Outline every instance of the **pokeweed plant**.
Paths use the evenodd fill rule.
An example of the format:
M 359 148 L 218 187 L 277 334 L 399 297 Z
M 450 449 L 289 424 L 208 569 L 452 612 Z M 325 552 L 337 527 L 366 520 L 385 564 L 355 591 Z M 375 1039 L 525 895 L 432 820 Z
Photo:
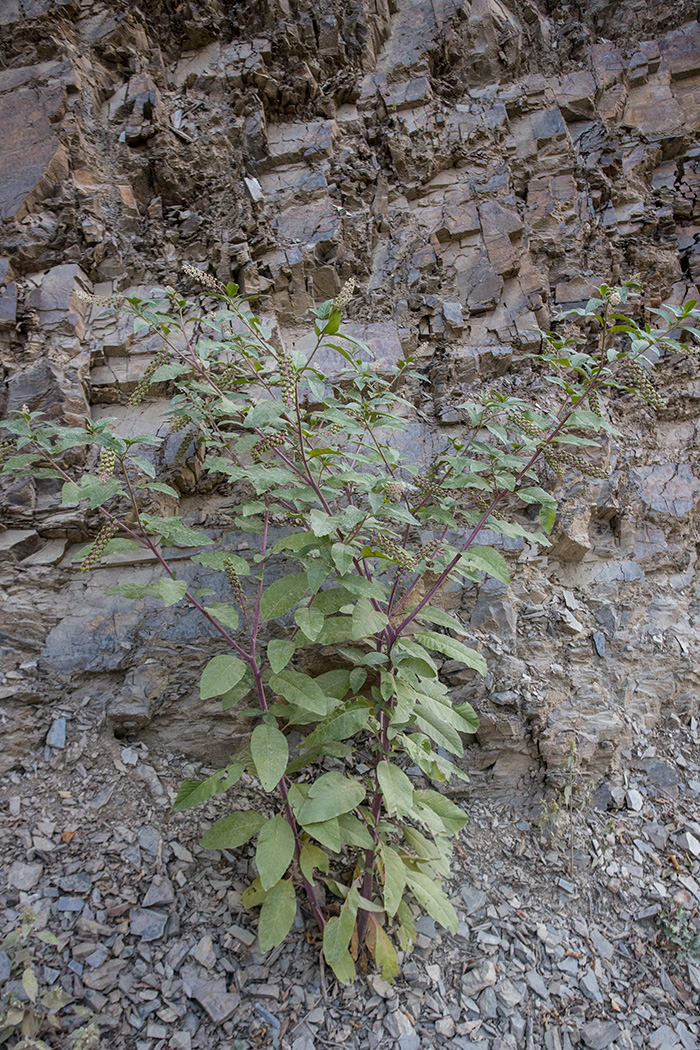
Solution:
M 464 626 L 436 603 L 446 581 L 510 580 L 502 553 L 479 540 L 482 531 L 548 545 L 557 507 L 546 480 L 571 468 L 593 477 L 605 476 L 594 434 L 613 430 L 601 406 L 601 394 L 632 390 L 657 409 L 662 402 L 647 373 L 662 351 L 687 351 L 683 331 L 696 335 L 696 304 L 660 309 L 661 328 L 636 323 L 624 310 L 639 285 L 602 286 L 584 308 L 569 312 L 583 327 L 566 335 L 545 332 L 539 359 L 559 404 L 534 407 L 520 398 L 486 390 L 477 402 L 464 404 L 465 431 L 427 470 L 407 461 L 391 437 L 407 429 L 407 383 L 424 380 L 408 357 L 379 369 L 369 348 L 339 329 L 352 286 L 315 310 L 313 347 L 306 352 L 284 348 L 233 283 L 225 285 L 197 268 L 185 267 L 211 305 L 206 309 L 170 287 L 147 300 L 129 296 L 91 301 L 132 315 L 135 330 L 154 330 L 163 342 L 130 400 L 143 401 L 151 383 L 173 383 L 175 390 L 167 413 L 171 431 L 182 433 L 178 459 L 195 447 L 206 471 L 243 492 L 234 529 L 258 536 L 256 552 L 245 558 L 174 516 L 148 511 L 152 490 L 178 499 L 177 488 L 157 478 L 153 459 L 142 452 L 161 443 L 155 435 L 120 436 L 111 418 L 69 428 L 25 408 L 5 423 L 4 473 L 62 480 L 64 504 L 88 503 L 104 522 L 94 541 L 80 553 L 84 572 L 115 551 L 148 551 L 160 573 L 156 581 L 120 584 L 107 593 L 196 608 L 218 634 L 222 649 L 203 668 L 199 694 L 253 720 L 248 744 L 208 780 L 183 782 L 174 806 L 181 811 L 233 788 L 246 770 L 276 802 L 276 812 L 235 809 L 204 832 L 203 847 L 233 850 L 256 838 L 257 877 L 243 895 L 246 907 L 260 907 L 258 934 L 263 953 L 280 943 L 291 929 L 301 891 L 322 933 L 323 953 L 341 983 L 353 979 L 356 962 L 372 957 L 387 980 L 400 971 L 395 941 L 407 951 L 415 939 L 415 904 L 453 933 L 459 921 L 442 885 L 450 873 L 451 840 L 467 823 L 467 815 L 438 789 L 453 777 L 467 778 L 459 765 L 464 735 L 476 732 L 478 719 L 469 703 L 453 704 L 433 653 L 486 674 L 485 657 L 466 643 Z M 213 589 L 192 589 L 169 561 L 168 548 L 187 548 L 200 573 L 224 574 L 229 600 L 212 602 Z M 67 452 L 92 445 L 84 472 L 71 468 Z M 327 375 L 318 362 L 336 359 L 339 367 Z M 319 650 L 334 653 L 319 669 Z

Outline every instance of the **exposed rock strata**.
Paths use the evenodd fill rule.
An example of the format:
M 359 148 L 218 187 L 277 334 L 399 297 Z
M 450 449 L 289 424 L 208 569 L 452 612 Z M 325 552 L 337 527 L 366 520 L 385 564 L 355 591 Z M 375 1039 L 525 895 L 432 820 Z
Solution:
M 646 307 L 696 296 L 700 270 L 700 31 L 692 3 L 553 4 L 531 0 L 320 0 L 190 4 L 9 0 L 0 10 L 3 38 L 0 84 L 0 345 L 4 374 L 1 411 L 26 403 L 76 425 L 89 414 L 117 416 L 126 432 L 157 426 L 164 389 L 138 410 L 125 405 L 157 347 L 119 322 L 86 316 L 76 290 L 123 291 L 176 281 L 183 260 L 235 278 L 247 293 L 264 293 L 283 340 L 303 341 L 308 305 L 333 295 L 351 274 L 359 279 L 350 321 L 383 359 L 411 351 L 431 381 L 426 393 L 411 392 L 417 411 L 405 449 L 429 459 L 460 426 L 459 402 L 491 382 L 540 400 L 547 391 L 524 356 L 559 309 L 580 303 L 596 280 L 640 271 L 647 287 Z M 697 714 L 697 603 L 694 541 L 700 492 L 698 380 L 693 364 L 671 361 L 665 370 L 670 404 L 655 427 L 648 412 L 627 403 L 608 406 L 624 433 L 606 452 L 613 474 L 605 484 L 566 478 L 555 547 L 549 559 L 513 544 L 514 586 L 448 592 L 447 601 L 469 621 L 490 662 L 485 683 L 447 663 L 457 696 L 475 700 L 483 721 L 469 765 L 514 784 L 539 759 L 551 767 L 564 760 L 573 732 L 583 761 L 604 772 L 639 724 L 650 724 L 668 706 L 687 719 Z M 55 716 L 86 704 L 110 731 L 141 735 L 196 754 L 227 753 L 232 738 L 229 717 L 200 708 L 194 687 L 198 671 L 216 643 L 195 617 L 102 596 L 102 587 L 144 569 L 118 560 L 87 579 L 77 575 L 70 559 L 96 523 L 74 508 L 61 508 L 57 483 L 24 481 L 5 486 L 0 540 L 3 744 L 0 769 L 31 759 Z M 197 460 L 190 460 L 178 473 L 185 514 L 218 537 L 228 531 L 237 493 L 206 492 Z

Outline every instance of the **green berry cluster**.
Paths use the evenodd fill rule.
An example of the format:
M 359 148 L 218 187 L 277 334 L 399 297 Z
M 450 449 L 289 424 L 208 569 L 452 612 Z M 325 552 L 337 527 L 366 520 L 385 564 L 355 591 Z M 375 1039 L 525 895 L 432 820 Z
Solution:
M 292 409 L 295 405 L 298 374 L 287 351 L 284 349 L 279 352 L 278 358 L 280 381 L 282 395 L 287 405 Z
M 565 471 L 563 464 L 550 449 L 545 449 L 543 452 L 544 457 L 548 465 L 558 479 L 559 478 L 564 477 Z
M 103 553 L 107 545 L 114 534 L 119 528 L 119 523 L 111 518 L 103 527 L 98 534 L 92 546 L 81 563 L 81 572 L 87 572 L 93 569 Z
M 192 428 L 187 431 L 176 452 L 174 458 L 174 464 L 178 465 L 181 464 L 185 457 L 187 451 L 190 445 L 196 436 L 196 430 Z
M 170 357 L 170 352 L 168 348 L 164 348 L 158 352 L 146 369 L 141 379 L 133 393 L 127 402 L 128 405 L 135 406 L 141 403 L 145 398 L 148 392 L 151 381 L 157 370 L 163 365 L 167 363 Z
M 101 452 L 99 467 L 99 481 L 106 481 L 112 476 L 116 461 L 116 452 L 111 449 L 103 448 Z
M 191 265 L 184 264 L 182 268 L 185 273 L 196 280 L 205 287 L 219 294 L 226 294 L 226 289 L 224 285 L 207 273 Z
M 239 578 L 235 570 L 231 559 L 227 558 L 224 561 L 225 572 L 232 592 L 235 599 L 243 610 L 245 601 L 243 589 Z
M 535 438 L 539 437 L 543 431 L 541 427 L 536 424 L 521 412 L 511 411 L 508 415 L 509 420 L 523 432 Z
M 403 482 L 395 480 L 385 481 L 382 487 L 382 490 L 386 499 L 390 502 L 397 503 L 401 501 L 403 494 L 405 490 L 405 486 Z
M 414 557 L 414 565 L 424 560 L 430 562 L 435 556 L 442 543 L 441 539 L 434 539 L 417 550 Z
M 1 442 L 0 443 L 0 467 L 4 464 L 6 460 L 16 453 L 17 449 L 15 440 L 6 440 Z
M 422 498 L 447 494 L 441 488 L 441 482 L 435 478 L 428 475 L 416 475 L 414 481 Z
M 588 399 L 591 411 L 602 418 L 602 411 L 600 399 L 597 390 L 593 389 L 589 391 Z
M 655 386 L 642 367 L 638 362 L 627 359 L 624 363 L 623 370 L 627 373 L 630 383 L 636 390 L 639 396 L 652 407 L 658 411 L 666 407 L 666 403 L 661 396 Z
M 273 449 L 283 446 L 286 442 L 286 436 L 282 433 L 272 435 L 268 435 L 256 443 L 251 450 L 251 455 L 255 463 L 259 463 L 263 455 Z
M 191 416 L 187 415 L 173 417 L 170 421 L 170 425 L 171 433 L 176 433 L 181 431 L 193 422 Z
M 240 379 L 240 373 L 238 367 L 233 364 L 227 364 L 216 378 L 217 385 L 221 390 L 225 390 L 229 389 L 236 384 L 237 380 Z
M 549 450 L 549 454 L 545 451 L 545 457 L 557 474 L 557 476 L 562 476 L 563 472 L 563 466 L 571 467 L 579 470 L 587 476 L 606 479 L 609 475 L 604 468 L 596 466 L 586 459 L 576 455 L 563 449 L 558 448 L 555 450 Z M 558 464 L 562 473 L 557 473 L 556 468 L 553 464 Z
M 416 563 L 415 557 L 397 544 L 394 540 L 384 535 L 376 535 L 373 541 L 374 545 L 377 549 L 390 556 L 397 565 L 402 571 L 413 569 Z

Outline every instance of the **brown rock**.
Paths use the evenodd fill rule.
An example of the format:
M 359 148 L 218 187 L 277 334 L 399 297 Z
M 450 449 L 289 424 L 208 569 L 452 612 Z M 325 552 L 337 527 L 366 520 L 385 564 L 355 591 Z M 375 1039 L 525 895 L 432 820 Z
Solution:
M 51 129 L 50 119 L 52 91 L 21 89 L 12 94 L 0 97 L 0 127 L 2 131 L 3 146 L 0 152 L 0 219 L 18 219 L 27 214 L 37 203 L 53 193 L 57 184 L 67 178 L 69 170 L 66 153 Z

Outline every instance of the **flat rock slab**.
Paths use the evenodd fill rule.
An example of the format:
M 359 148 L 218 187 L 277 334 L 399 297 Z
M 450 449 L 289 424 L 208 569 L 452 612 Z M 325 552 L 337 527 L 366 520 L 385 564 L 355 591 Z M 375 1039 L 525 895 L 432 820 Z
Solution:
M 168 919 L 168 913 L 156 909 L 136 908 L 130 910 L 130 930 L 131 934 L 138 937 L 147 942 L 157 940 L 163 936 Z
M 43 866 L 40 864 L 26 864 L 16 860 L 11 866 L 8 875 L 8 884 L 18 890 L 26 892 L 33 889 L 38 883 L 43 872 Z
M 198 978 L 194 975 L 182 973 L 183 987 L 187 996 L 191 999 L 195 999 L 203 1008 L 215 1024 L 222 1024 L 232 1017 L 240 1004 L 240 995 L 227 992 L 226 983 L 224 979 L 211 980 Z

